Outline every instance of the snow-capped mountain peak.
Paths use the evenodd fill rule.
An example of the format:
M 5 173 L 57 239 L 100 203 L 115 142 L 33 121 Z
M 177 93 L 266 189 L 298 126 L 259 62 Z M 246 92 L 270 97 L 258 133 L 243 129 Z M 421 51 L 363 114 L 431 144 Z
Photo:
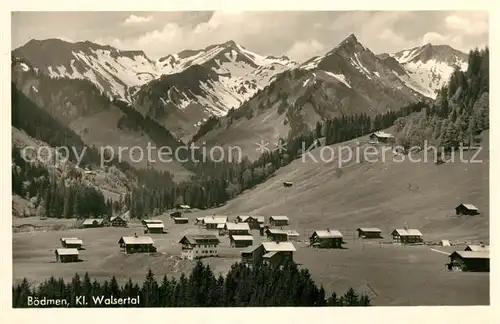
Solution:
M 195 50 L 185 50 L 176 54 L 166 56 L 158 60 L 160 69 L 165 74 L 178 73 L 193 65 L 202 65 L 211 68 L 219 68 L 225 63 L 241 66 L 248 65 L 247 69 L 255 69 L 259 67 L 277 63 L 290 68 L 298 64 L 285 56 L 278 57 L 270 56 L 262 56 L 256 53 L 250 51 L 241 45 L 231 40 L 224 43 L 209 46 L 203 49 Z
M 13 51 L 13 56 L 20 57 L 26 60 L 43 73 L 56 78 L 86 79 L 92 82 L 103 92 L 115 97 L 126 99 L 129 97 L 129 88 L 141 85 L 159 76 L 155 62 L 149 59 L 143 51 L 122 51 L 108 45 L 101 45 L 87 41 L 72 43 L 57 39 L 49 39 L 45 40 L 32 40 Z
M 448 82 L 450 76 L 455 68 L 458 67 L 462 70 L 466 70 L 468 65 L 468 59 L 466 54 L 455 49 L 447 45 L 434 45 L 429 43 L 422 46 L 394 53 L 388 54 L 396 60 L 403 66 L 414 83 L 419 84 L 424 90 L 420 92 L 430 98 L 436 98 L 437 92 L 444 85 Z

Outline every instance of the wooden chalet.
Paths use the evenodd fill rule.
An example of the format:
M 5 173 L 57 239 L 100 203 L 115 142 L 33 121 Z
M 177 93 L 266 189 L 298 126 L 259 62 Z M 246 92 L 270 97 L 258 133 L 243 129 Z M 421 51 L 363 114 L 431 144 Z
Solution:
M 250 229 L 249 224 L 244 222 L 242 223 L 233 223 L 229 222 L 224 224 L 224 230 L 229 236 L 236 235 L 250 235 Z
M 128 211 L 126 214 L 114 216 L 110 218 L 110 222 L 111 226 L 116 227 L 127 227 L 128 225 L 128 221 L 127 221 L 129 213 Z
M 163 220 L 159 219 L 145 219 L 141 220 L 142 225 L 146 226 L 148 224 L 163 224 Z
M 257 230 L 261 227 L 259 226 L 264 223 L 264 218 L 265 217 L 261 216 L 240 215 L 236 217 L 236 222 L 241 223 L 246 223 L 249 225 L 250 229 L 254 229 Z
M 394 229 L 392 233 L 391 234 L 393 238 L 393 242 L 398 243 L 409 244 L 418 243 L 422 243 L 423 241 L 423 237 L 421 232 L 417 229 Z
M 473 251 L 456 251 L 449 255 L 450 261 L 446 266 L 449 270 L 460 271 L 483 272 L 489 272 L 490 268 L 490 262 L 489 251 L 481 251 L 477 252 Z
M 480 214 L 479 211 L 479 209 L 475 206 L 471 204 L 459 204 L 455 209 L 456 215 L 476 215 Z
M 235 220 L 239 223 L 246 222 L 253 217 L 249 215 L 238 215 Z
M 90 228 L 103 227 L 104 223 L 104 220 L 102 219 L 88 218 L 90 219 L 85 219 L 83 223 L 83 228 Z
M 185 235 L 179 242 L 182 246 L 182 250 L 181 254 L 182 258 L 190 260 L 202 258 L 207 257 L 211 257 L 218 256 L 218 246 L 220 243 L 219 239 L 215 235 L 211 234 L 205 235 L 200 234 L 196 235 Z
M 231 236 L 230 237 L 230 246 L 233 247 L 237 248 L 246 247 L 253 245 L 254 239 L 252 235 L 233 235 Z
M 221 224 L 225 224 L 227 222 L 228 218 L 227 216 L 217 216 L 213 215 L 215 216 L 206 216 L 203 220 L 202 222 L 206 229 L 212 229 L 216 230 L 217 229 L 217 225 Z
M 242 263 L 245 263 L 254 265 L 260 262 L 265 262 L 273 265 L 278 266 L 286 262 L 293 262 L 293 253 L 297 250 L 291 242 L 264 242 L 258 246 L 252 246 L 248 248 L 241 252 Z
M 153 234 L 163 234 L 165 233 L 164 224 L 162 223 L 152 223 L 150 224 L 146 224 L 145 235 L 146 233 Z
M 481 252 L 489 252 L 489 246 L 482 244 L 478 245 L 468 245 L 465 249 L 464 251 Z
M 357 229 L 358 235 L 358 237 L 363 238 L 382 238 L 381 231 L 380 229 L 376 228 L 359 228 Z
M 278 229 L 268 228 L 265 233 L 268 239 L 268 240 L 276 242 L 283 242 L 288 241 L 288 231 L 280 229 Z
M 60 239 L 62 247 L 65 248 L 71 248 L 78 249 L 78 250 L 82 249 L 83 242 L 84 241 L 78 238 L 72 237 L 70 238 L 62 238 Z
M 320 248 L 342 248 L 343 236 L 340 231 L 327 229 L 325 230 L 320 230 L 314 231 L 310 238 L 309 237 L 310 242 L 310 246 Z
M 174 223 L 177 224 L 187 224 L 189 223 L 189 219 L 185 217 L 176 217 L 178 218 L 174 218 Z
M 395 138 L 392 134 L 380 131 L 378 131 L 373 133 L 369 136 L 370 140 L 370 143 L 374 143 L 372 144 L 378 143 L 391 144 L 395 142 Z
M 118 243 L 123 251 L 128 254 L 133 253 L 152 253 L 157 251 L 156 247 L 154 247 L 154 242 L 152 238 L 148 236 L 139 236 L 135 235 L 133 236 L 125 236 L 120 239 Z
M 290 221 L 288 217 L 286 216 L 270 216 L 269 218 L 269 222 L 271 226 L 275 226 L 277 227 L 281 226 L 285 226 L 289 225 Z
M 79 254 L 78 249 L 74 248 L 59 248 L 55 250 L 56 262 L 66 263 L 69 262 L 78 262 L 79 260 Z

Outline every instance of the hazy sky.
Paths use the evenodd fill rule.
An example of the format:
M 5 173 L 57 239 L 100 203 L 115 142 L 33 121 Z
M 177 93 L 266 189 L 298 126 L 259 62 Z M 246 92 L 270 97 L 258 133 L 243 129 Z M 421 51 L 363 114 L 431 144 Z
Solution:
M 303 61 L 313 56 L 326 53 L 351 33 L 357 34 L 358 40 L 376 53 L 397 51 L 429 43 L 436 44 L 448 44 L 455 48 L 466 52 L 473 47 L 488 45 L 488 12 L 452 11 L 375 12 L 361 11 L 273 12 L 192 12 L 18 12 L 12 14 L 12 47 L 16 48 L 33 39 L 60 38 L 69 41 L 87 40 L 116 47 L 123 50 L 134 49 L 141 49 L 152 58 L 156 58 L 185 49 L 197 49 L 229 40 L 233 40 L 254 52 L 264 55 L 286 55 L 298 61 Z

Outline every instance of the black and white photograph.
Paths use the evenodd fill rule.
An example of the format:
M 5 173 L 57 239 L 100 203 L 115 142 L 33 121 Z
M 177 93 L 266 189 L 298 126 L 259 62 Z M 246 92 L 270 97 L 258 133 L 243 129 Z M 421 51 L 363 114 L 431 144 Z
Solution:
M 12 244 L 12 308 L 154 308 L 416 306 L 490 306 L 490 20 L 489 12 L 476 10 L 400 11 L 354 10 L 346 11 L 282 10 L 254 11 L 11 11 L 10 71 Z

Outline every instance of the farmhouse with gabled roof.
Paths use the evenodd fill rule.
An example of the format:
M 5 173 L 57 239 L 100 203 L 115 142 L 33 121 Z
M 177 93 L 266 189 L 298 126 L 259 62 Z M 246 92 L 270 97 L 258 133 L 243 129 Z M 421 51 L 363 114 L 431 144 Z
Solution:
M 281 265 L 286 262 L 293 262 L 293 254 L 296 250 L 295 246 L 290 242 L 264 242 L 258 246 L 253 246 L 248 248 L 241 252 L 242 262 L 249 264 L 255 265 L 259 262 L 263 262 L 268 263 L 272 265 L 277 266 Z
M 118 243 L 125 253 L 151 253 L 157 251 L 156 247 L 153 246 L 154 242 L 152 238 L 148 236 L 139 236 L 136 235 L 132 236 L 125 236 L 119 239 Z
M 478 215 L 479 213 L 479 209 L 475 206 L 472 204 L 459 204 L 455 209 L 456 215 Z
M 182 258 L 190 260 L 208 257 L 218 256 L 218 246 L 220 243 L 219 239 L 213 234 L 198 234 L 194 235 L 185 235 L 179 242 L 182 246 L 182 250 L 181 254 Z
M 55 250 L 56 262 L 66 263 L 69 262 L 78 262 L 79 260 L 79 254 L 78 249 L 74 248 L 59 248 Z
M 310 246 L 314 247 L 323 248 L 342 248 L 343 236 L 340 231 L 327 229 L 325 230 L 320 230 L 314 231 L 310 238 L 309 237 L 310 242 Z
M 393 238 L 393 242 L 398 243 L 408 244 L 413 243 L 419 243 L 423 242 L 423 240 L 422 233 L 417 229 L 408 229 L 404 228 L 406 229 L 394 229 L 392 233 L 391 234 Z

